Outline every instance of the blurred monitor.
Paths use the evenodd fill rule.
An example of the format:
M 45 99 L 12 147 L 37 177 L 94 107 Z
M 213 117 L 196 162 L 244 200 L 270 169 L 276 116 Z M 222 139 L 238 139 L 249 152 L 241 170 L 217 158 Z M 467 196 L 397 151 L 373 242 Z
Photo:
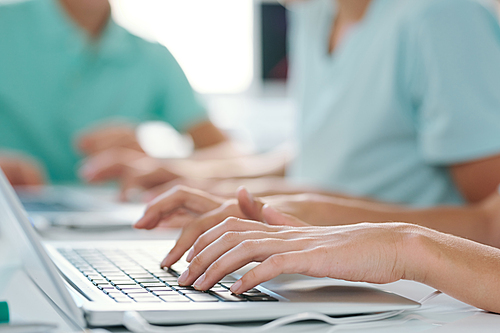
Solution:
M 261 64 L 260 73 L 261 77 L 264 82 L 272 80 L 279 80 L 286 81 L 288 69 L 287 44 L 287 25 L 286 8 L 276 1 L 262 1 L 259 8 L 260 14 L 260 52 Z

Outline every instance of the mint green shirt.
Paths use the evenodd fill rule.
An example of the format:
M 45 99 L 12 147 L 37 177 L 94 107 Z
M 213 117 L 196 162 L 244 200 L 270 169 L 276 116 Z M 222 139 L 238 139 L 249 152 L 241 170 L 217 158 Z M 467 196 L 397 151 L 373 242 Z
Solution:
M 463 200 L 450 175 L 449 166 L 500 154 L 500 27 L 495 16 L 478 2 L 471 0 L 373 0 L 362 22 L 352 30 L 332 54 L 328 53 L 329 32 L 336 13 L 335 0 L 311 0 L 298 3 L 290 7 L 291 31 L 291 78 L 300 109 L 299 137 L 299 153 L 288 174 L 293 181 L 317 186 L 335 192 L 418 206 L 429 206 L 441 204 L 462 204 Z
M 36 157 L 44 163 L 53 182 L 75 181 L 77 164 L 82 157 L 75 148 L 75 137 L 80 131 L 105 120 L 118 118 L 136 123 L 148 120 L 164 120 L 181 132 L 207 119 L 205 109 L 199 102 L 178 63 L 166 48 L 158 44 L 150 43 L 131 34 L 110 20 L 98 41 L 93 41 L 70 19 L 56 0 L 31 0 L 24 2 L 0 6 L 0 148 L 22 151 Z

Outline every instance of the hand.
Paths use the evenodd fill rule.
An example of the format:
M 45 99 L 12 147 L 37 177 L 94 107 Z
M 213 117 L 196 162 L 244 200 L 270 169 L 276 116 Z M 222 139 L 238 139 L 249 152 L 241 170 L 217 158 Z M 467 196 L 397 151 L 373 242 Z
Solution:
M 107 149 L 119 147 L 131 149 L 139 151 L 143 151 L 137 139 L 134 126 L 127 124 L 122 124 L 120 125 L 103 125 L 97 126 L 88 130 L 77 138 L 77 146 L 84 154 L 89 156 L 97 154 Z
M 165 168 L 161 161 L 149 156 L 142 152 L 132 149 L 116 147 L 101 152 L 86 159 L 79 171 L 80 177 L 89 183 L 93 183 L 112 180 L 119 180 L 121 184 L 120 199 L 126 202 L 129 197 L 130 191 L 138 189 L 148 189 L 173 180 L 179 177 L 178 175 Z
M 262 208 L 265 204 L 260 199 L 256 199 L 247 192 L 245 188 L 238 189 L 237 195 L 237 199 L 227 200 L 223 198 L 212 195 L 202 191 L 181 186 L 177 186 L 157 198 L 150 203 L 143 217 L 135 224 L 135 228 L 153 229 L 161 223 L 168 226 L 170 222 L 179 212 L 184 213 L 188 212 L 192 215 L 192 220 L 187 222 L 182 231 L 181 234 L 174 247 L 163 261 L 161 266 L 170 266 L 179 260 L 182 256 L 194 243 L 198 237 L 206 231 L 223 221 L 230 216 L 234 216 L 242 218 L 249 218 L 266 222 L 261 213 Z M 272 222 L 281 223 L 290 223 L 295 226 L 303 226 L 307 224 L 293 218 L 281 219 L 278 217 Z
M 247 217 L 241 210 L 236 199 L 228 200 L 220 197 L 214 196 L 202 191 L 181 186 L 176 186 L 154 200 L 149 204 L 143 217 L 135 224 L 135 228 L 151 229 L 157 227 L 161 223 L 165 226 L 170 226 L 171 222 L 180 214 L 189 214 L 192 218 L 189 222 L 187 219 L 179 238 L 174 246 L 162 263 L 163 266 L 170 266 L 179 260 L 182 256 L 194 243 L 199 236 L 207 230 L 221 222 L 229 216 Z M 256 216 L 263 204 L 257 201 L 246 204 L 245 208 L 249 214 Z M 249 198 L 247 191 L 243 189 L 238 192 L 238 197 L 242 196 L 246 196 L 248 202 Z
M 45 174 L 38 162 L 31 158 L 23 156 L 0 156 L 0 168 L 2 169 L 10 183 L 14 186 L 35 185 L 43 185 L 45 182 Z
M 402 248 L 405 234 L 411 232 L 413 225 L 398 223 L 365 223 L 346 226 L 293 228 L 295 227 L 270 225 L 257 222 L 229 218 L 223 223 L 206 232 L 196 241 L 190 254 L 190 266 L 180 277 L 178 281 L 180 285 L 192 285 L 199 290 L 207 290 L 228 274 L 254 261 L 261 263 L 247 273 L 231 287 L 231 291 L 237 294 L 242 293 L 281 274 L 292 274 L 297 273 L 315 277 L 329 277 L 339 279 L 377 283 L 387 283 L 399 280 L 405 276 Z M 281 223 L 288 217 L 279 213 L 267 206 L 263 210 L 266 220 Z

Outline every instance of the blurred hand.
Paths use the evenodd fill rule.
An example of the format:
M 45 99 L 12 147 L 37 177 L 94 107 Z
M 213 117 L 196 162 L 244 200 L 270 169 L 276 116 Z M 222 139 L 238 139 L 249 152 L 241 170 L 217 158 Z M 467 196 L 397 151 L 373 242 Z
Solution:
M 146 189 L 154 188 L 160 185 L 172 181 L 180 176 L 176 173 L 169 171 L 164 162 L 149 156 L 141 151 L 126 148 L 116 147 L 105 150 L 87 158 L 84 162 L 79 171 L 80 177 L 90 183 L 94 183 L 113 180 L 117 180 L 121 183 L 120 199 L 126 201 L 130 199 L 132 193 Z
M 42 168 L 38 162 L 31 158 L 23 156 L 0 156 L 0 166 L 5 174 L 10 183 L 14 186 L 35 185 L 40 185 L 45 184 L 45 174 Z
M 403 237 L 413 226 L 400 223 L 367 223 L 345 226 L 317 227 L 305 227 L 299 228 L 266 224 L 234 218 L 230 218 L 206 232 L 196 241 L 188 258 L 190 262 L 188 269 L 181 275 L 178 281 L 180 285 L 192 285 L 199 290 L 207 290 L 227 275 L 251 262 L 261 262 L 232 286 L 231 291 L 236 294 L 242 293 L 281 274 L 292 274 L 297 273 L 315 277 L 328 277 L 353 281 L 361 281 L 375 283 L 387 283 L 399 280 L 405 276 L 404 264 L 401 262 Z M 266 220 L 274 224 L 283 223 L 288 219 L 288 224 L 296 224 L 296 219 L 282 214 L 267 206 L 261 211 Z
M 147 164 L 154 160 L 142 152 L 127 148 L 115 147 L 103 151 L 87 158 L 83 163 L 79 171 L 80 176 L 89 183 L 120 179 L 129 171 L 129 169 L 138 167 L 143 164 Z
M 126 124 L 122 124 L 118 125 L 98 125 L 86 131 L 77 138 L 76 141 L 77 146 L 85 155 L 90 156 L 111 148 L 119 147 L 131 149 L 138 151 L 143 151 L 137 139 L 134 126 Z

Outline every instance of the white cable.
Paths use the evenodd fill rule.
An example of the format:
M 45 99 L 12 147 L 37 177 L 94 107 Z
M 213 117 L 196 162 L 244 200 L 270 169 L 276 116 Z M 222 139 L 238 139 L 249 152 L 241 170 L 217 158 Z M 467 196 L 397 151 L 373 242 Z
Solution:
M 410 314 L 400 320 L 395 321 L 374 323 L 374 322 L 393 317 L 398 315 L 408 310 L 397 310 L 367 315 L 338 318 L 334 318 L 320 313 L 312 312 L 305 312 L 282 317 L 263 325 L 256 327 L 239 327 L 211 324 L 195 324 L 191 325 L 162 327 L 149 324 L 140 314 L 134 311 L 128 311 L 124 313 L 123 320 L 124 326 L 129 330 L 136 333 L 175 333 L 214 332 L 223 333 L 227 332 L 256 333 L 270 332 L 282 326 L 293 323 L 308 320 L 315 320 L 323 322 L 333 326 L 329 333 L 341 328 L 355 329 L 400 324 L 404 323 L 410 320 L 416 319 L 433 324 L 443 324 L 439 322 L 430 322 L 424 317 L 414 314 Z M 435 291 L 419 301 L 422 304 L 432 299 L 441 294 L 441 291 Z

